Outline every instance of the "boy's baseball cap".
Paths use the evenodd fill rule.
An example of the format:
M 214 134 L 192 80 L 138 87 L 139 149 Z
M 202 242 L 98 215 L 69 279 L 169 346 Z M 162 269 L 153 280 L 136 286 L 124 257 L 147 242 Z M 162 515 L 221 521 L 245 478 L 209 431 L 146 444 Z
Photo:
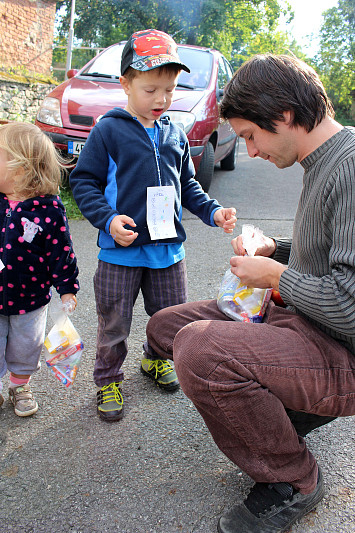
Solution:
M 173 39 L 167 33 L 153 29 L 139 31 L 132 34 L 125 46 L 122 53 L 121 66 L 121 75 L 123 75 L 129 67 L 141 71 L 148 71 L 164 65 L 173 63 L 178 65 L 189 74 L 190 70 L 186 65 L 181 62 L 177 52 L 177 45 Z

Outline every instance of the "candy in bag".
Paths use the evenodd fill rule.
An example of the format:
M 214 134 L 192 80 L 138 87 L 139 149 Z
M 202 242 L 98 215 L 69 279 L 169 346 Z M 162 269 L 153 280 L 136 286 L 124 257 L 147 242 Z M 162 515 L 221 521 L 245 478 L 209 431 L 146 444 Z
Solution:
M 249 322 L 261 322 L 272 293 L 272 288 L 265 289 L 249 287 L 242 284 L 239 278 L 232 273 L 229 268 L 222 279 L 217 298 L 217 305 L 221 311 L 234 320 Z M 253 256 L 258 247 L 262 245 L 262 233 L 260 229 L 250 225 L 243 225 L 242 229 L 243 245 L 249 256 Z
M 66 387 L 70 387 L 73 383 L 76 377 L 80 363 L 83 349 L 83 343 L 77 331 L 73 325 L 70 319 L 65 312 L 56 310 L 52 315 L 55 320 L 54 325 L 48 334 L 44 342 L 44 347 L 46 363 L 51 371 Z
M 232 273 L 229 269 L 223 277 L 217 298 L 217 304 L 219 309 L 231 319 L 246 322 L 261 322 L 271 295 L 272 289 L 264 289 L 248 287 L 242 284 L 239 278 Z

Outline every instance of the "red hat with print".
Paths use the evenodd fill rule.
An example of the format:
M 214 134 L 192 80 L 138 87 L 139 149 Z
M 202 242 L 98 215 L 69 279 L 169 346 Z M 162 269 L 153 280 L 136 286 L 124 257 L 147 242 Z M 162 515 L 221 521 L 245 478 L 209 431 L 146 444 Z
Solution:
M 173 39 L 167 33 L 152 29 L 134 32 L 127 42 L 122 52 L 121 67 L 121 74 L 123 75 L 129 67 L 141 71 L 148 71 L 171 63 L 179 65 L 181 69 L 190 72 L 190 69 L 180 61 L 177 50 L 177 45 Z

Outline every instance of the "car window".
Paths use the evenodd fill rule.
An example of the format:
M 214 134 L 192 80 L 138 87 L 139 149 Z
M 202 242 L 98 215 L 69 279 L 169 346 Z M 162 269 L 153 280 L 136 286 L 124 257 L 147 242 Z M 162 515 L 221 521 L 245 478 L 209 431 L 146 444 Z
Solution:
M 230 78 L 228 75 L 226 65 L 222 56 L 220 59 L 219 57 L 218 68 L 218 85 L 219 89 L 223 89 L 229 80 Z
M 102 74 L 106 76 L 112 76 L 119 77 L 120 73 L 121 57 L 124 44 L 118 44 L 111 47 L 106 50 L 91 63 L 81 74 Z
M 184 64 L 188 66 L 191 72 L 189 73 L 182 71 L 179 77 L 178 83 L 184 85 L 191 86 L 194 88 L 199 88 L 203 89 L 206 88 L 210 80 L 212 68 L 212 62 L 213 58 L 210 52 L 201 50 L 178 47 L 178 53 L 181 60 Z
M 232 68 L 228 61 L 224 57 L 228 79 L 228 81 L 233 77 L 234 73 Z

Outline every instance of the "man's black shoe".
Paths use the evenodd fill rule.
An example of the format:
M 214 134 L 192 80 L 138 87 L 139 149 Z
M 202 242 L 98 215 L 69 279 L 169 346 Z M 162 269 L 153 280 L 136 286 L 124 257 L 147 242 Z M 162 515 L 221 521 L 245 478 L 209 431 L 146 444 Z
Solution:
M 295 428 L 298 435 L 303 437 L 315 429 L 329 423 L 338 417 L 325 416 L 321 416 L 314 414 L 294 411 L 286 408 L 286 412 L 291 421 Z
M 324 490 L 323 477 L 319 469 L 317 486 L 311 494 L 304 495 L 295 490 L 289 483 L 275 483 L 271 484 L 263 483 L 256 483 L 243 503 L 234 507 L 225 513 L 220 519 L 218 525 L 218 533 L 281 533 L 285 531 L 295 522 L 311 511 L 324 496 Z

